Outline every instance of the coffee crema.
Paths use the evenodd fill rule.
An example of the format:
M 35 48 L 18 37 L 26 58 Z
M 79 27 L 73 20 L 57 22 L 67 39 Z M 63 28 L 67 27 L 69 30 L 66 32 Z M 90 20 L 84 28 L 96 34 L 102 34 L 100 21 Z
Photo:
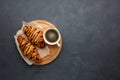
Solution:
M 45 36 L 47 40 L 47 41 L 55 43 L 53 42 L 56 42 L 58 40 L 59 36 L 56 30 L 51 29 L 47 31 L 45 35 Z

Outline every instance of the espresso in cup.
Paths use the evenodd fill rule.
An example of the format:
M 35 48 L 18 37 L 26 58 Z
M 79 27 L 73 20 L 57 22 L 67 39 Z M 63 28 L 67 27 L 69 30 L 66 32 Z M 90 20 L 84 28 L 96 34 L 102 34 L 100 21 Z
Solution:
M 60 32 L 55 28 L 48 28 L 50 29 L 46 29 L 44 32 L 43 37 L 46 43 L 50 45 L 55 45 L 56 43 L 59 47 L 61 45 L 59 44 L 60 38 Z
M 56 30 L 51 29 L 47 31 L 45 35 L 45 36 L 47 40 L 48 41 L 52 43 L 56 42 L 58 40 L 59 36 Z

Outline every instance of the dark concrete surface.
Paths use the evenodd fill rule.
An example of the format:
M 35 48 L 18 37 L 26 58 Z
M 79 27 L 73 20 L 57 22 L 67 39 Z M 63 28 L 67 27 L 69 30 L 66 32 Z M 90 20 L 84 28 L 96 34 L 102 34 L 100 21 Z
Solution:
M 0 0 L 0 80 L 120 80 L 120 0 Z M 28 66 L 23 60 L 19 54 L 16 48 L 13 37 L 18 29 L 20 29 L 22 20 L 29 21 L 33 20 L 36 19 L 44 19 L 49 21 L 56 25 L 60 30 L 62 34 L 63 40 L 63 47 L 61 53 L 57 59 L 53 62 L 50 64 L 43 66 Z

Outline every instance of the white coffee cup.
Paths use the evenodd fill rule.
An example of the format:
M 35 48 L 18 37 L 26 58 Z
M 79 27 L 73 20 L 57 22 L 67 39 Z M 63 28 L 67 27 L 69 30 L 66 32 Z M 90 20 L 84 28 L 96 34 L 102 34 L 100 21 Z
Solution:
M 59 48 L 61 46 L 59 42 L 61 38 L 61 35 L 58 29 L 56 28 L 48 28 L 44 31 L 43 36 L 45 43 L 47 43 L 49 45 L 56 45 L 57 44 Z

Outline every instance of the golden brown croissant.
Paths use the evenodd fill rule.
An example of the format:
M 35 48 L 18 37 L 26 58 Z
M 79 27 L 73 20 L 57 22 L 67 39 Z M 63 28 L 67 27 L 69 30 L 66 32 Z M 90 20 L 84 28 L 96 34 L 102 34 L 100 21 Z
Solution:
M 39 54 L 38 53 L 37 49 L 35 49 L 37 48 L 33 46 L 29 41 L 25 40 L 26 39 L 22 36 L 20 34 L 17 38 L 19 45 L 19 47 L 23 55 L 27 57 L 29 59 L 36 62 L 41 62 L 42 60 Z
M 24 26 L 23 29 L 24 34 L 25 34 L 30 42 L 34 45 L 40 48 L 42 48 L 46 45 L 45 44 L 43 37 L 43 32 L 36 28 L 37 27 L 31 26 Z

